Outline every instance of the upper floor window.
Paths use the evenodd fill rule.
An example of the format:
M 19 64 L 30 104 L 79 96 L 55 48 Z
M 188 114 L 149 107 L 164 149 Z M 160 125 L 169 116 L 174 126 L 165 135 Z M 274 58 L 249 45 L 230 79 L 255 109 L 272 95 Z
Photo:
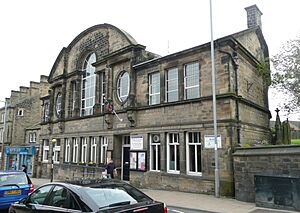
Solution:
M 45 103 L 44 105 L 44 109 L 43 114 L 44 122 L 48 122 L 49 120 L 49 103 Z
M 56 113 L 57 117 L 60 117 L 61 116 L 61 112 L 62 106 L 61 108 L 62 102 L 62 94 L 60 93 L 58 93 L 56 99 L 56 103 L 55 107 L 56 109 Z
M 95 67 L 91 65 L 96 62 L 96 54 L 92 52 L 85 60 L 83 68 L 82 86 L 81 101 L 81 115 L 83 116 L 88 115 L 92 115 L 93 113 L 93 107 L 95 103 L 95 94 L 96 82 Z
M 101 106 L 101 112 L 104 112 L 105 106 L 105 99 L 107 87 L 106 77 L 104 72 L 103 71 L 100 75 L 101 85 L 101 94 L 100 98 Z
M 31 143 L 35 143 L 36 141 L 36 132 L 31 132 L 33 133 L 29 133 L 29 142 Z
M 22 108 L 18 108 L 17 116 L 23 116 L 24 114 L 24 109 Z
M 1 113 L 1 122 L 4 122 L 4 119 L 5 113 Z
M 118 78 L 117 87 L 117 91 L 118 97 L 121 102 L 124 102 L 127 98 L 129 94 L 129 90 L 130 86 L 129 76 L 128 72 L 124 71 L 122 72 L 121 72 Z
M 179 134 L 177 133 L 168 133 L 167 136 L 167 171 L 171 173 L 179 173 L 180 171 L 180 163 L 179 154 L 180 156 L 179 149 Z
M 151 73 L 149 76 L 149 105 L 159 104 L 160 102 L 160 73 L 158 72 L 154 73 Z
M 75 110 L 76 96 L 77 87 L 76 82 L 72 82 L 71 85 L 72 89 L 71 87 L 72 93 L 72 110 Z
M 177 68 L 174 68 L 167 70 L 166 75 L 166 100 L 167 102 L 178 101 L 178 70 Z
M 186 64 L 184 68 L 184 96 L 185 100 L 190 99 L 196 98 L 200 97 L 199 86 L 199 63 L 189 63 L 191 64 Z
M 200 132 L 187 132 L 186 135 L 186 148 L 187 170 L 187 174 L 196 175 L 201 175 L 202 170 L 201 161 L 201 143 Z
M 3 136 L 4 132 L 3 134 L 3 128 L 1 128 L 0 131 L 0 143 L 3 143 Z

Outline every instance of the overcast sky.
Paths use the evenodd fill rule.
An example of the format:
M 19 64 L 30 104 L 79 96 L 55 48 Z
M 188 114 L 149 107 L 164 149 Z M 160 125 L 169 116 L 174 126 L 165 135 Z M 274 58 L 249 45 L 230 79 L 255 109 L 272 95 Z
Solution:
M 137 0 L 28 0 L 2 0 L 0 4 L 0 23 L 1 28 L 0 39 L 0 59 L 1 67 L 0 90 L 0 102 L 10 95 L 11 90 L 19 90 L 19 86 L 29 86 L 30 81 L 39 81 L 41 75 L 49 75 L 53 64 L 61 49 L 68 46 L 71 41 L 79 34 L 86 29 L 97 24 L 108 23 L 126 31 L 134 37 L 138 43 L 146 46 L 148 51 L 163 55 L 187 49 L 210 41 L 210 27 L 209 0 L 153 0 L 149 1 Z M 300 17 L 299 9 L 300 4 L 299 0 L 272 1 L 268 0 L 212 0 L 213 8 L 213 34 L 215 39 L 243 30 L 247 28 L 245 7 L 256 4 L 262 12 L 262 29 L 269 48 L 270 55 L 275 55 L 286 41 L 300 35 L 300 27 L 299 23 Z M 279 102 L 274 94 L 270 92 L 269 99 L 273 120 L 275 116 L 274 111 Z M 293 116 L 292 120 L 299 119 L 299 116 Z

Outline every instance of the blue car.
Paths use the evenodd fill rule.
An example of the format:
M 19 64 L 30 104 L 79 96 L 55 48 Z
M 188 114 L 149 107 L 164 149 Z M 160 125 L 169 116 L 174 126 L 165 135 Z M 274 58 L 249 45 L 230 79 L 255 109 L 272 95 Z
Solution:
M 30 179 L 27 174 L 22 171 L 0 171 L 0 209 L 8 209 L 11 203 L 13 203 L 23 198 L 27 197 L 30 193 L 34 191 L 34 187 Z

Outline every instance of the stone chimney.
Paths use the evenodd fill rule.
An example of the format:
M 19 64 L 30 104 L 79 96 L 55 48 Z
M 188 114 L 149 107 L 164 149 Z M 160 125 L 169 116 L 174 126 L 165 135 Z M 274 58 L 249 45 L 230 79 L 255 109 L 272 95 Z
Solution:
M 245 9 L 247 12 L 247 22 L 248 28 L 252 28 L 258 26 L 262 29 L 262 25 L 261 18 L 262 13 L 256 5 L 251 5 L 253 6 L 246 7 Z

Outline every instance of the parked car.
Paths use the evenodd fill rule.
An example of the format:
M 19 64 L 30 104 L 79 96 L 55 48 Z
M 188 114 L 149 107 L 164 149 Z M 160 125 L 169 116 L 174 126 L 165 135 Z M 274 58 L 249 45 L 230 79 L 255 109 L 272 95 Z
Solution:
M 29 196 L 27 195 L 34 191 L 34 187 L 30 179 L 27 174 L 22 171 L 0 171 L 0 209 L 8 209 L 11 203 L 15 202 L 23 198 Z
M 10 206 L 9 213 L 42 212 L 72 212 L 76 213 L 83 212 L 112 213 L 111 212 L 127 213 L 134 212 L 167 213 L 167 209 L 164 203 L 156 201 L 128 183 L 119 180 L 109 179 L 98 179 L 96 180 L 87 180 L 64 182 L 59 182 L 47 183 L 38 188 L 31 194 L 27 197 L 15 203 Z

